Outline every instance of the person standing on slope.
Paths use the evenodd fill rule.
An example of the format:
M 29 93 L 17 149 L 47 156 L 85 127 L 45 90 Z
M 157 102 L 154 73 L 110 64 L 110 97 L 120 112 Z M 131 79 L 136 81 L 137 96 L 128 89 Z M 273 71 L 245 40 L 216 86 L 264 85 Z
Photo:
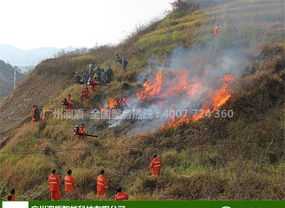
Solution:
M 73 194 L 75 187 L 75 180 L 73 176 L 72 175 L 72 170 L 69 170 L 68 169 L 67 174 L 64 178 L 64 187 L 65 193 L 69 196 L 67 197 L 71 197 L 72 193 Z
M 55 169 L 51 171 L 53 172 L 48 176 L 48 185 L 50 193 L 50 196 L 51 200 L 60 200 L 61 196 L 60 191 L 60 176 L 56 174 L 56 170 Z
M 40 121 L 40 111 L 37 105 L 33 105 L 32 108 L 32 122 L 33 126 L 36 122 Z
M 161 160 L 159 156 L 155 155 L 154 155 L 151 161 L 149 166 L 151 174 L 151 176 L 158 177 L 160 176 L 161 164 Z
M 106 197 L 107 188 L 108 188 L 107 184 L 107 180 L 105 176 L 105 171 L 103 170 L 101 170 L 100 174 L 97 178 L 97 184 L 96 188 L 97 194 L 97 198 L 101 199 L 105 199 Z

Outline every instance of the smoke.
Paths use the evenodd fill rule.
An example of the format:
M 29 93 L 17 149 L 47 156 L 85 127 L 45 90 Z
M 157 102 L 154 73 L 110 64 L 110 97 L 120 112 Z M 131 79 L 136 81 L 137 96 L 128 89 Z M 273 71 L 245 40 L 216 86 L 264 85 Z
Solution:
M 134 112 L 141 117 L 140 121 L 133 123 L 130 133 L 133 134 L 155 131 L 167 122 L 170 114 L 174 112 L 188 110 L 193 110 L 201 109 L 204 103 L 208 102 L 210 94 L 221 86 L 222 79 L 226 74 L 232 74 L 237 81 L 244 73 L 246 68 L 250 63 L 252 57 L 257 56 L 260 51 L 262 45 L 284 38 L 284 16 L 285 4 L 283 0 L 277 0 L 273 2 L 264 0 L 253 0 L 249 1 L 239 0 L 234 1 L 214 1 L 217 3 L 223 3 L 216 7 L 204 10 L 209 17 L 209 23 L 199 29 L 196 35 L 203 41 L 193 45 L 191 48 L 177 48 L 173 51 L 164 65 L 158 64 L 151 58 L 149 66 L 144 73 L 138 76 L 138 81 L 142 83 L 146 80 L 150 81 L 155 79 L 155 74 L 161 72 L 168 75 L 164 80 L 162 91 L 155 99 L 148 102 L 141 102 L 135 94 L 129 98 L 128 109 L 123 112 L 116 121 L 111 123 L 112 128 L 120 124 L 120 123 Z M 170 94 L 169 89 L 179 86 L 184 79 L 177 79 L 181 73 L 186 78 L 189 85 L 197 83 L 203 87 L 197 87 L 197 92 L 191 96 L 184 94 Z M 214 38 L 212 31 L 213 27 L 218 25 L 220 28 L 220 33 Z M 168 92 L 166 96 L 164 92 Z M 204 4 L 208 3 L 205 0 Z

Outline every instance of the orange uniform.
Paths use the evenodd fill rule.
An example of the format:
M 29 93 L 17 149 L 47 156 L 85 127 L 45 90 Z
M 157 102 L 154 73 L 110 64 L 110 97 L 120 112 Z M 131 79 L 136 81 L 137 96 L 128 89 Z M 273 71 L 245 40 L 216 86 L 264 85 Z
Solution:
M 99 175 L 97 178 L 97 197 L 100 198 L 104 198 L 106 197 L 107 185 L 107 180 L 105 176 L 103 175 Z
M 67 175 L 67 177 L 66 175 L 64 179 L 65 191 L 66 193 L 70 193 L 74 191 L 75 181 L 73 176 Z
M 80 128 L 79 126 L 79 132 L 78 132 L 80 136 L 85 136 L 86 134 L 86 128 L 81 126 Z
M 50 174 L 48 178 L 48 183 L 51 199 L 52 200 L 59 200 L 61 198 L 60 189 L 60 177 L 58 175 L 54 174 Z
M 119 201 L 128 200 L 128 194 L 124 192 L 119 192 L 115 195 L 114 199 L 115 197 L 115 200 Z
M 150 164 L 150 171 L 152 176 L 158 177 L 160 174 L 161 165 L 161 161 L 159 157 L 154 157 L 156 158 L 153 158 Z

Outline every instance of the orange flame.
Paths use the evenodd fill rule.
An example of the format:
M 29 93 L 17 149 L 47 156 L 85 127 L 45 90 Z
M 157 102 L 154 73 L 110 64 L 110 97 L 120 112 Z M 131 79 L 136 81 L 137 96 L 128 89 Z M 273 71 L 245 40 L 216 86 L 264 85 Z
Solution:
M 184 115 L 180 117 L 170 119 L 167 123 L 162 129 L 174 128 L 191 123 L 192 122 L 198 121 L 206 117 L 211 114 L 211 113 L 216 111 L 221 107 L 226 104 L 231 97 L 231 92 L 229 86 L 230 83 L 234 80 L 234 76 L 230 75 L 225 75 L 223 79 L 223 83 L 221 87 L 213 92 L 210 96 L 210 100 L 209 104 L 205 103 L 201 109 L 196 113 L 192 115 Z
M 120 103 L 118 99 L 110 98 L 107 102 L 108 109 L 115 109 L 119 107 L 120 105 Z
M 163 81 L 164 81 L 164 77 L 162 71 L 159 71 L 155 76 L 153 81 L 146 81 L 143 86 L 143 90 L 137 93 L 139 100 L 144 101 L 148 99 L 149 98 L 155 97 L 155 96 L 159 95 L 162 89 Z
M 180 70 L 182 71 L 174 72 L 168 72 L 168 74 L 164 73 L 161 70 L 157 73 L 152 81 L 146 81 L 143 86 L 143 89 L 137 93 L 137 96 L 140 101 L 145 101 L 155 97 L 164 98 L 166 98 L 172 96 L 184 95 L 193 96 L 197 95 L 203 88 L 203 84 L 197 81 L 192 81 L 194 82 L 189 81 L 189 72 L 186 70 Z M 166 75 L 169 75 L 170 79 L 166 81 Z

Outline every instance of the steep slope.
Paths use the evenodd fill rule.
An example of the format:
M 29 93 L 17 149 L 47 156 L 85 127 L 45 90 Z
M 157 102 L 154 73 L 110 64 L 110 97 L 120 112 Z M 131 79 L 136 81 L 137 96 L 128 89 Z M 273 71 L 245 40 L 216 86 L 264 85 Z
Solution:
M 67 169 L 72 168 L 79 187 L 75 193 L 77 198 L 94 199 L 95 179 L 99 170 L 104 168 L 110 181 L 108 196 L 112 195 L 116 186 L 121 185 L 130 193 L 132 199 L 250 199 L 281 199 L 285 198 L 284 169 L 284 138 L 285 42 L 281 41 L 283 28 L 277 25 L 274 17 L 266 21 L 271 32 L 266 35 L 269 40 L 263 41 L 259 40 L 260 36 L 256 36 L 258 44 L 250 45 L 259 27 L 249 28 L 247 24 L 239 25 L 240 33 L 225 20 L 226 32 L 212 45 L 212 29 L 215 18 L 220 18 L 224 7 L 219 7 L 192 13 L 178 10 L 170 14 L 164 19 L 142 30 L 117 47 L 102 47 L 86 54 L 70 55 L 42 62 L 28 80 L 24 82 L 0 108 L 0 124 L 2 132 L 8 131 L 9 142 L 0 150 L 0 176 L 1 196 L 5 196 L 8 188 L 16 187 L 21 199 L 48 199 L 46 176 L 52 168 L 57 168 L 62 175 Z M 232 90 L 231 97 L 225 104 L 221 110 L 233 110 L 234 117 L 216 118 L 212 116 L 190 123 L 185 123 L 175 128 L 157 129 L 152 133 L 144 131 L 139 135 L 129 133 L 138 123 L 124 122 L 114 128 L 110 128 L 106 123 L 86 119 L 80 121 L 49 119 L 45 125 L 32 127 L 29 122 L 22 124 L 29 116 L 30 108 L 33 103 L 59 109 L 61 99 L 71 92 L 77 106 L 89 109 L 102 106 L 108 98 L 127 96 L 132 98 L 133 94 L 143 87 L 139 78 L 141 74 L 146 74 L 151 65 L 171 67 L 173 63 L 166 63 L 173 58 L 173 48 L 191 48 L 189 53 L 185 53 L 188 59 L 197 59 L 197 54 L 192 52 L 191 47 L 195 51 L 199 50 L 198 57 L 201 56 L 203 60 L 198 60 L 199 65 L 209 65 L 220 66 L 217 60 L 222 55 L 219 50 L 241 48 L 233 57 L 237 57 L 241 51 L 249 56 L 244 70 L 230 72 L 239 72 Z M 98 87 L 91 100 L 83 104 L 79 100 L 80 86 L 71 82 L 73 72 L 82 70 L 93 61 L 103 66 L 111 65 L 115 73 L 115 80 L 110 85 Z M 162 156 L 163 166 L 162 177 L 156 180 L 149 176 L 148 169 L 149 158 L 156 152 Z M 96 131 L 100 138 L 80 140 L 72 135 L 72 127 L 79 122 L 85 122 L 90 132 Z M 129 57 L 129 68 L 126 73 L 115 63 L 114 57 L 117 52 Z M 234 4 L 230 3 L 227 9 L 240 10 L 249 15 L 251 10 L 243 10 L 245 1 L 239 1 Z M 266 15 L 275 17 L 276 9 L 273 13 L 273 8 L 266 10 Z M 231 21 L 236 22 L 239 18 L 235 19 L 238 15 L 232 15 Z M 212 55 L 213 49 L 209 49 L 208 45 L 215 49 L 216 55 Z M 252 10 L 261 6 L 252 4 Z M 197 48 L 197 43 L 207 46 Z M 178 52 L 180 58 L 185 55 Z M 232 36 L 238 41 L 232 41 Z
M 0 134 L 12 128 L 14 128 L 23 122 L 30 116 L 31 108 L 32 104 L 36 104 L 40 106 L 44 105 L 50 98 L 55 96 L 68 85 L 66 84 L 71 82 L 72 74 L 76 69 L 76 66 L 78 70 L 78 65 L 72 63 L 72 60 L 63 57 L 58 59 L 51 59 L 43 62 L 36 67 L 35 71 L 30 74 L 29 78 L 25 79 L 13 92 L 13 94 L 6 99 L 0 107 L 0 125 L 1 127 Z M 13 105 L 9 104 L 13 103 Z

